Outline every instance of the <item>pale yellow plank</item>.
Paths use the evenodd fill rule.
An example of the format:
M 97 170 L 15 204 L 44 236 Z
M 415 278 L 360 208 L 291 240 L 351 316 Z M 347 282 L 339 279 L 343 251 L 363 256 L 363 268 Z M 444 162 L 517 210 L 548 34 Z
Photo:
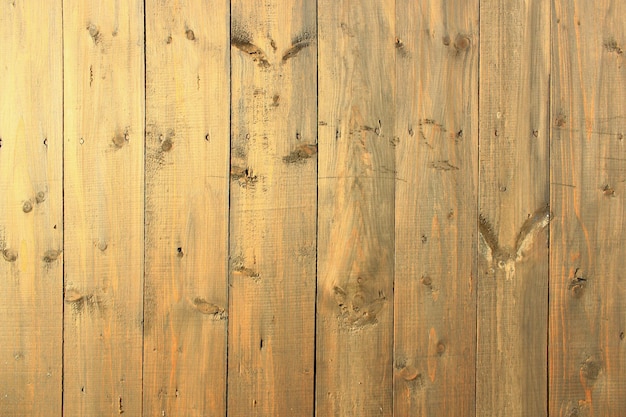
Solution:
M 550 4 L 544 1 L 480 0 L 480 140 L 479 260 L 476 395 L 477 416 L 538 417 L 547 416 L 547 346 L 548 266 L 547 227 L 550 219 L 549 200 L 549 140 Z
M 396 50 L 397 73 L 396 168 L 397 174 L 395 207 L 394 366 L 394 410 L 396 416 L 472 416 L 475 412 L 476 293 L 477 277 L 476 257 L 478 170 L 478 1 L 456 0 L 449 2 L 397 0 L 396 13 L 397 29 Z
M 64 416 L 109 416 L 118 415 L 141 416 L 142 398 L 142 328 L 144 209 L 144 59 L 143 1 L 127 1 L 64 1 L 64 35 L 65 145 L 64 149 L 65 205 L 65 231 Z
M 144 415 L 149 416 L 224 416 L 226 412 L 226 361 L 228 281 L 227 253 L 230 126 L 229 121 L 230 74 L 229 61 L 229 1 L 172 1 L 146 2 L 146 244 L 144 382 Z
M 40 2 L 5 1 L 0 3 L 0 376 L 0 416 L 61 417 L 62 344 L 63 303 L 62 298 L 63 227 L 62 210 L 62 37 L 60 1 Z
M 319 52 L 319 130 L 320 151 L 319 168 L 318 302 L 316 366 L 316 411 L 318 416 L 392 416 L 393 296 L 394 247 L 395 133 L 395 0 L 320 0 L 318 4 Z
M 315 0 L 267 0 L 261 1 L 233 0 L 231 4 L 232 116 L 230 241 L 230 284 L 228 382 L 228 415 L 235 417 L 264 416 L 313 416 L 314 374 L 315 282 L 317 145 L 316 136 L 316 25 Z

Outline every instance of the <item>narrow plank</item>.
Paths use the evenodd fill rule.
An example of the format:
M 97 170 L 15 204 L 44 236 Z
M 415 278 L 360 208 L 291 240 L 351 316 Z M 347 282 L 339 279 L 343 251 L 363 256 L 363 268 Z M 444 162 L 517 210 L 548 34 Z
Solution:
M 110 1 L 64 1 L 64 38 L 65 144 L 64 148 L 65 228 L 64 409 L 64 416 L 142 415 L 142 330 L 144 203 L 144 51 L 143 1 L 120 2 Z
M 224 416 L 226 412 L 226 361 L 228 281 L 227 268 L 228 230 L 229 110 L 229 2 L 225 0 L 210 3 L 195 0 L 181 1 L 146 2 L 146 238 L 144 340 L 144 415 L 149 416 Z
M 480 128 L 479 260 L 476 395 L 477 415 L 538 417 L 547 415 L 547 360 L 548 268 L 547 225 L 550 219 L 549 200 L 549 127 L 548 123 L 550 56 L 550 5 L 545 1 L 480 0 Z
M 0 296 L 0 416 L 61 417 L 62 344 L 63 304 L 62 298 L 63 232 L 62 185 L 63 95 L 61 1 L 52 1 L 43 5 L 38 2 L 4 1 L 0 6 L 0 128 Z
M 396 0 L 397 113 L 396 130 L 397 175 L 395 209 L 394 362 L 394 411 L 397 416 L 471 416 L 475 414 L 476 294 L 477 204 L 478 180 L 478 1 L 457 0 L 447 2 Z
M 316 3 L 310 0 L 267 0 L 256 2 L 233 0 L 231 4 L 232 119 L 231 148 L 230 275 L 228 386 L 228 415 L 233 416 L 309 416 L 313 414 L 316 242 L 317 169 L 316 80 Z
M 555 217 L 550 229 L 551 243 L 549 362 L 550 415 L 567 417 L 580 416 L 604 417 L 622 415 L 626 406 L 626 290 L 622 273 L 626 267 L 626 208 L 625 189 L 626 155 L 624 136 L 626 129 L 626 72 L 623 50 L 626 46 L 626 28 L 622 20 L 626 13 L 626 3 L 617 0 L 589 1 L 569 1 L 555 0 L 552 21 L 552 96 L 551 117 L 552 137 L 551 156 L 552 206 Z
M 395 116 L 395 0 L 320 0 L 318 6 L 319 36 L 319 122 L 320 126 L 318 272 L 316 375 L 316 410 L 318 416 L 392 416 L 394 220 L 395 164 L 394 142 Z

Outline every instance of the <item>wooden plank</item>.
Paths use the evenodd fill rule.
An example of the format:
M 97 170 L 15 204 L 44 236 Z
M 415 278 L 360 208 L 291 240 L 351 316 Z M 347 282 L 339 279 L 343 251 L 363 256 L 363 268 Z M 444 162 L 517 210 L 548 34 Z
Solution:
M 63 95 L 61 1 L 47 2 L 44 7 L 38 2 L 3 1 L 0 7 L 0 127 L 0 286 L 0 416 L 61 416 L 62 346 L 63 305 L 62 298 L 63 232 L 62 185 Z
M 626 406 L 626 290 L 623 276 L 626 260 L 625 186 L 626 158 L 624 135 L 626 131 L 626 69 L 623 50 L 626 46 L 626 28 L 622 20 L 626 13 L 626 3 L 617 0 L 589 1 L 569 1 L 555 0 L 552 21 L 552 87 L 551 124 L 552 128 L 551 167 L 553 222 L 550 229 L 551 247 L 549 361 L 550 415 L 567 417 L 580 416 L 604 417 L 622 415 Z
M 315 0 L 265 0 L 261 2 L 233 0 L 231 4 L 232 120 L 231 129 L 230 296 L 228 379 L 228 415 L 235 416 L 309 416 L 313 414 L 314 374 L 317 168 L 316 81 L 316 21 Z
M 317 416 L 392 416 L 394 221 L 395 157 L 394 145 L 395 111 L 395 0 L 320 0 L 318 5 L 319 37 L 319 122 L 320 128 L 318 269 L 316 393 Z
M 230 92 L 229 35 L 229 4 L 227 0 L 210 2 L 190 1 L 146 2 L 146 259 L 144 333 L 144 415 L 149 416 L 222 416 L 226 414 L 226 362 L 228 279 L 227 275 L 229 158 L 229 105 Z
M 397 416 L 473 416 L 475 411 L 476 281 L 478 164 L 478 1 L 457 0 L 449 2 L 396 0 L 397 31 L 396 48 L 397 75 L 396 168 L 397 174 L 395 207 L 394 362 L 394 409 Z
M 479 260 L 476 395 L 476 415 L 540 417 L 547 415 L 547 382 L 546 365 L 548 286 L 547 226 L 550 218 L 549 201 L 549 129 L 548 120 L 550 57 L 550 5 L 545 1 L 480 0 L 480 128 Z
M 144 195 L 144 52 L 143 1 L 120 2 L 110 1 L 64 1 L 64 36 L 65 144 L 64 148 L 65 202 L 65 232 L 64 415 L 142 415 L 142 363 Z

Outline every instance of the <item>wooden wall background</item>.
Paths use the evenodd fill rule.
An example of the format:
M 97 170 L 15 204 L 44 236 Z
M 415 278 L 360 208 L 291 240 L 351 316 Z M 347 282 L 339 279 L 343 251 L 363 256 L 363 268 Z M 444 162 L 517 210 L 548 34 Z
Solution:
M 396 416 L 617 417 L 626 411 L 626 149 L 625 2 L 618 0 L 88 0 L 0 0 L 0 415 L 5 416 L 355 416 Z

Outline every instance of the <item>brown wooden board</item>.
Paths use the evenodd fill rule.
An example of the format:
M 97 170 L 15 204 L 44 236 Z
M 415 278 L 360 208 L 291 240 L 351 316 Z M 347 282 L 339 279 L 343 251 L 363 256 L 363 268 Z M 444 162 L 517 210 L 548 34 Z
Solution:
M 226 412 L 226 361 L 228 282 L 228 164 L 230 141 L 229 107 L 230 93 L 229 2 L 224 0 L 215 2 L 195 1 L 146 2 L 146 236 L 144 340 L 144 415 L 149 416 L 224 416 Z
M 626 405 L 626 288 L 624 281 L 626 231 L 625 214 L 626 146 L 624 138 L 626 131 L 626 68 L 623 50 L 626 46 L 626 3 L 619 1 L 570 1 L 554 0 L 552 21 L 551 189 L 554 218 L 550 228 L 551 246 L 549 364 L 549 410 L 552 417 L 606 417 L 623 415 Z
M 316 77 L 316 25 L 315 0 L 267 0 L 256 2 L 233 0 L 231 4 L 231 27 L 232 121 L 230 181 L 230 267 L 228 389 L 228 416 L 309 416 L 313 414 L 314 394 L 315 302 L 317 174 Z
M 318 416 L 392 416 L 393 306 L 395 171 L 395 102 L 396 96 L 395 1 L 319 0 L 318 6 L 319 48 L 319 131 L 320 151 L 319 162 L 318 269 L 316 377 L 316 412 Z
M 394 408 L 396 416 L 474 416 L 475 377 L 477 249 L 478 131 L 478 1 L 457 0 L 449 2 L 396 0 L 397 36 L 395 40 L 397 72 L 396 167 L 394 323 Z
M 62 163 L 63 95 L 61 1 L 49 1 L 42 7 L 41 2 L 2 1 L 0 7 L 0 416 L 61 417 L 63 292 L 62 283 L 63 258 Z
M 64 184 L 65 260 L 64 373 L 63 386 L 64 416 L 142 415 L 142 353 L 144 226 L 144 28 L 143 1 L 68 1 L 63 4 L 64 70 Z
M 476 415 L 540 417 L 547 414 L 547 348 L 548 266 L 547 227 L 550 219 L 549 196 L 549 137 L 550 5 L 543 1 L 480 0 L 480 90 L 479 103 L 480 125 L 479 151 L 480 159 L 479 231 L 479 260 L 476 392 Z

